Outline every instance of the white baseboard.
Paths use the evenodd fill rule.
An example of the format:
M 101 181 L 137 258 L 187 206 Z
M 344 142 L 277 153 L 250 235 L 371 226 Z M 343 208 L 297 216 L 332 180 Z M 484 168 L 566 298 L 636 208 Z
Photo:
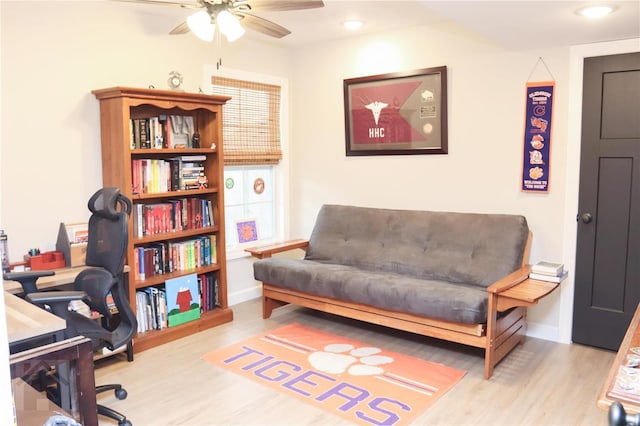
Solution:
M 244 290 L 234 292 L 228 294 L 228 305 L 231 306 L 254 299 L 262 297 L 262 285 L 260 284 Z
M 543 324 L 527 322 L 527 330 L 526 335 L 532 337 L 556 342 L 561 343 L 569 343 L 567 342 L 562 342 L 560 338 L 559 332 L 559 328 Z

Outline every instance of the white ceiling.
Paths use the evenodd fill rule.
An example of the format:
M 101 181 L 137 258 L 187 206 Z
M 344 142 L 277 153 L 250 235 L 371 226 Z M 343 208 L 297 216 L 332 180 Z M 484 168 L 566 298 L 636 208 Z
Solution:
M 606 2 L 617 6 L 616 11 L 604 19 L 591 21 L 576 14 L 577 9 L 590 3 L 602 3 L 602 1 L 538 1 L 516 0 L 507 1 L 459 0 L 440 1 L 408 0 L 382 1 L 369 0 L 324 0 L 325 7 L 317 9 L 264 13 L 255 13 L 260 17 L 271 20 L 289 29 L 293 33 L 281 39 L 276 39 L 251 32 L 247 36 L 285 47 L 296 47 L 363 34 L 420 25 L 432 25 L 451 24 L 510 49 L 528 49 L 565 46 L 640 37 L 640 0 L 613 0 Z M 137 13 L 150 14 L 168 23 L 167 32 L 180 23 L 192 11 L 173 6 L 120 3 L 124 7 L 134 7 Z M 365 26 L 357 32 L 349 32 L 340 25 L 346 19 L 359 19 L 365 22 Z

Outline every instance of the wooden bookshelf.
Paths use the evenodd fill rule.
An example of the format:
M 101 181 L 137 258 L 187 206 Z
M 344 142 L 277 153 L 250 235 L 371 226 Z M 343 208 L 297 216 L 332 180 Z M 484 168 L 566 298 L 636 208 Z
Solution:
M 144 350 L 233 320 L 233 311 L 228 307 L 225 245 L 222 131 L 222 107 L 229 97 L 163 90 L 122 87 L 114 87 L 91 91 L 100 103 L 103 185 L 117 187 L 134 202 L 134 213 L 137 204 L 146 205 L 179 199 L 184 200 L 195 199 L 211 201 L 214 224 L 206 227 L 185 229 L 150 235 L 135 235 L 133 219 L 129 224 L 129 242 L 127 252 L 127 264 L 133 268 L 137 248 L 156 243 L 179 242 L 204 236 L 215 237 L 215 247 L 216 260 L 214 264 L 202 265 L 186 270 L 174 270 L 170 273 L 158 274 L 140 280 L 133 269 L 128 275 L 128 294 L 134 311 L 136 311 L 136 291 L 152 286 L 159 287 L 168 279 L 190 274 L 214 274 L 218 287 L 218 303 L 215 309 L 203 313 L 199 319 L 178 326 L 138 333 L 134 339 L 134 347 L 136 351 Z M 168 160 L 175 157 L 193 155 L 204 156 L 204 173 L 208 180 L 206 188 L 152 192 L 133 191 L 133 160 L 140 159 Z M 160 116 L 172 116 L 193 117 L 194 130 L 200 134 L 200 146 L 196 148 L 182 147 L 141 148 L 132 142 L 132 120 L 147 119 Z

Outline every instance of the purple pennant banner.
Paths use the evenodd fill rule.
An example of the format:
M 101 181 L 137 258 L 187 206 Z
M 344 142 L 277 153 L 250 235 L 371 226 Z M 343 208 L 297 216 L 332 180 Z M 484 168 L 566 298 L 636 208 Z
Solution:
M 524 141 L 522 184 L 522 191 L 543 192 L 549 192 L 550 155 L 553 101 L 555 82 L 527 83 Z

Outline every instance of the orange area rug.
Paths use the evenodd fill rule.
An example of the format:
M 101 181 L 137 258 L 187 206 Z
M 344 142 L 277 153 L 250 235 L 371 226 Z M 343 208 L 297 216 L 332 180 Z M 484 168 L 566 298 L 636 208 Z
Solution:
M 467 373 L 446 366 L 390 351 L 353 340 L 319 331 L 296 323 L 262 334 L 204 355 L 203 359 L 211 363 L 300 399 L 358 424 L 381 425 L 408 424 L 456 384 Z

